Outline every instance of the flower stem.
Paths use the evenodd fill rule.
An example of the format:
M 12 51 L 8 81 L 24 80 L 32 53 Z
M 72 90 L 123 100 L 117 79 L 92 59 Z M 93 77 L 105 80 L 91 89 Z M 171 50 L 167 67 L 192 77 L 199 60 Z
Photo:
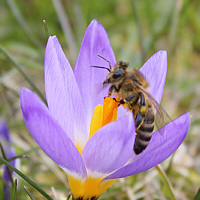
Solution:
M 154 168 L 156 168 L 159 174 L 159 175 L 161 178 L 166 188 L 168 193 L 167 193 L 169 196 L 171 200 L 176 200 L 176 198 L 171 184 L 166 174 L 162 168 L 161 165 L 158 165 Z

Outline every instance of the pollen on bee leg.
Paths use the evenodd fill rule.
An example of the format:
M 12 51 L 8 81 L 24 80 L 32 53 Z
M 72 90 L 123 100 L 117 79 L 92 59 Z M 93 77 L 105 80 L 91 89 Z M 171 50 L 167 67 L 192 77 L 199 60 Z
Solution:
M 140 111 L 140 112 L 143 116 L 146 115 L 147 109 L 147 107 L 145 106 L 141 106 Z
M 136 137 L 137 136 L 137 132 L 135 132 Z

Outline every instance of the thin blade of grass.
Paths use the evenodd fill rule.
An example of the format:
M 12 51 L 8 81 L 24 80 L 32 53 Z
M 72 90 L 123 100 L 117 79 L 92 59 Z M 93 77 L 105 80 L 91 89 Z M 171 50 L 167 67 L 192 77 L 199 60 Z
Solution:
M 23 187 L 24 189 L 28 195 L 31 199 L 31 200 L 35 200 L 35 198 L 33 196 L 24 185 Z
M 43 20 L 43 25 L 44 23 L 45 32 L 48 39 L 50 35 L 49 32 L 47 25 L 45 20 Z
M 12 13 L 15 17 L 18 22 L 21 26 L 26 35 L 33 45 L 37 47 L 39 50 L 41 47 L 41 46 L 39 42 L 35 36 L 34 36 L 33 32 L 28 24 L 25 20 L 25 19 L 20 12 L 17 6 L 13 0 L 7 0 L 7 2 L 12 12 Z
M 2 82 L 0 84 L 7 90 L 14 94 L 18 99 L 19 97 L 19 93 L 5 84 Z
M 67 197 L 67 200 L 70 200 L 72 197 L 72 193 L 70 192 Z
M 136 21 L 138 29 L 138 36 L 141 48 L 141 52 L 142 62 L 143 64 L 146 60 L 146 57 L 145 46 L 143 38 L 143 32 L 140 19 L 137 7 L 137 3 L 136 0 L 132 0 L 132 3 L 134 12 L 133 12 L 135 16 Z
M 12 185 L 13 188 L 14 185 L 11 171 L 12 170 L 8 169 L 10 168 L 6 166 L 6 169 L 8 173 L 10 181 Z M 2 155 L 5 160 L 7 160 L 3 147 L 0 141 L 0 147 Z
M 17 179 L 15 179 L 12 192 L 11 200 L 16 200 L 16 196 L 17 186 Z
M 169 46 L 170 52 L 173 52 L 174 48 L 176 43 L 175 44 L 176 39 L 176 35 L 178 23 L 179 22 L 180 12 L 182 8 L 182 4 L 183 2 L 179 0 L 175 0 L 177 1 L 174 1 L 174 10 L 172 18 L 171 25 L 169 32 Z
M 11 169 L 23 179 L 28 183 L 31 185 L 47 199 L 49 200 L 53 200 L 53 198 L 52 198 L 42 189 L 34 182 L 20 171 L 14 167 L 2 157 L 0 155 L 0 162 L 1 162 Z
M 200 188 L 199 188 L 197 193 L 195 197 L 195 200 L 200 200 Z
M 6 160 L 9 162 L 20 158 L 29 158 L 29 156 L 27 155 L 19 155 L 21 156 L 16 156 Z
M 19 156 L 23 156 L 29 154 L 33 152 L 36 152 L 42 149 L 38 146 L 36 147 L 34 147 L 29 150 L 25 151 L 18 155 Z
M 173 153 L 170 159 L 169 165 L 168 166 L 166 170 L 166 174 L 170 174 L 169 173 L 172 168 L 172 165 L 174 157 L 176 152 L 174 153 Z
M 161 179 L 162 180 L 165 187 L 166 188 L 168 197 L 172 200 L 176 200 L 176 198 L 171 184 L 166 174 L 162 168 L 161 165 L 158 165 L 154 168 L 156 168 Z
M 4 55 L 16 68 L 20 73 L 26 80 L 29 83 L 33 90 L 35 90 L 35 91 L 46 104 L 46 100 L 42 93 L 40 91 L 31 80 L 27 74 L 26 74 L 22 68 L 12 57 L 0 44 L 0 50 Z
M 70 53 L 74 64 L 76 61 L 78 52 L 77 49 L 75 39 L 73 35 L 72 29 L 71 29 L 69 21 L 67 15 L 65 13 L 63 5 L 61 0 L 52 0 L 53 3 L 57 14 L 63 30 L 65 35 L 66 40 L 69 46 Z

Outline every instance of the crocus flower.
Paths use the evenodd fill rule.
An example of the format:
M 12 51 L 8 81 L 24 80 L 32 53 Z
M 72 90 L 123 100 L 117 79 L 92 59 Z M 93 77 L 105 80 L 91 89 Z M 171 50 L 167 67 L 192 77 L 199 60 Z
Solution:
M 13 150 L 12 145 L 10 137 L 8 128 L 5 122 L 6 121 L 1 121 L 0 124 L 0 140 L 4 150 L 5 155 L 7 159 L 10 158 L 14 157 L 15 155 L 14 148 Z M 11 196 L 12 190 L 12 182 L 10 178 L 9 174 L 5 166 L 4 165 L 3 172 L 3 182 L 4 180 L 3 189 L 3 199 L 5 200 L 9 200 Z M 14 160 L 9 162 L 11 163 L 10 164 L 14 166 L 16 165 L 16 161 Z M 13 174 L 13 172 L 11 169 L 11 174 Z M 2 156 L 1 154 L 0 152 L 0 156 Z M 10 185 L 10 189 L 9 187 Z
M 113 66 L 116 62 L 106 31 L 102 25 L 95 20 L 93 20 L 86 31 L 77 61 L 73 71 L 62 49 L 56 36 L 49 37 L 46 48 L 44 64 L 45 68 L 45 88 L 48 107 L 31 91 L 27 89 L 21 89 L 20 93 L 21 107 L 25 123 L 29 131 L 33 137 L 46 154 L 60 166 L 67 174 L 72 194 L 74 199 L 97 199 L 116 179 L 136 174 L 147 170 L 161 163 L 173 153 L 183 141 L 187 133 L 190 122 L 189 113 L 184 114 L 168 124 L 164 127 L 163 136 L 158 132 L 154 133 L 147 148 L 140 155 L 135 155 L 133 151 L 135 136 L 135 129 L 134 120 L 131 112 L 128 112 L 121 106 L 117 108 L 116 102 L 111 98 L 106 98 L 108 91 L 108 87 L 104 88 L 102 84 L 108 71 L 90 67 L 93 65 L 104 66 L 109 63 L 97 56 L 99 54 L 109 60 Z M 150 84 L 151 88 L 150 92 L 156 100 L 160 103 L 164 87 L 167 70 L 167 58 L 166 51 L 159 51 L 150 58 L 143 66 L 140 70 L 144 75 Z

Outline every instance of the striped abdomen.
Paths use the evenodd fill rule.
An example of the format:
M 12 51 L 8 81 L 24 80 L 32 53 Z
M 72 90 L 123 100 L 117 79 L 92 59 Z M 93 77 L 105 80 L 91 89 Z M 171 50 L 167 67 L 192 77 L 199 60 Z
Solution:
M 134 152 L 137 154 L 141 153 L 147 146 L 148 145 L 150 140 L 153 133 L 155 117 L 154 114 L 154 109 L 151 107 L 149 107 L 144 119 L 144 121 L 137 130 L 137 126 L 136 128 L 136 132 L 137 134 L 135 140 L 134 148 Z

